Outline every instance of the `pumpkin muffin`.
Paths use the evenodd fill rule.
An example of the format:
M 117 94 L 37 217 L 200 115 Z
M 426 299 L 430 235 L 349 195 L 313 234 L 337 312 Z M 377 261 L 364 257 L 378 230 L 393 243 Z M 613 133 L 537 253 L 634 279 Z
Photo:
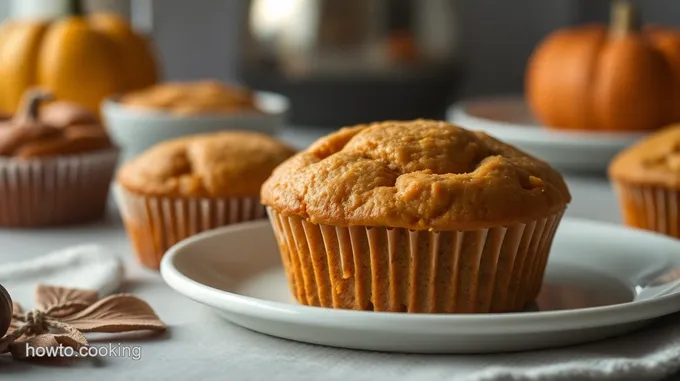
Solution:
M 256 111 L 255 101 L 251 92 L 247 89 L 233 85 L 224 84 L 216 81 L 207 80 L 194 82 L 173 82 L 161 84 L 127 94 L 120 99 L 120 103 L 132 108 L 165 112 L 177 115 L 226 114 L 240 112 L 249 112 Z
M 199 232 L 234 223 L 265 218 L 265 211 L 259 200 L 259 191 L 263 182 L 268 178 L 275 167 L 293 154 L 294 150 L 280 141 L 260 133 L 239 131 L 194 135 L 160 143 L 122 166 L 117 175 L 116 194 L 126 228 L 142 264 L 152 268 L 158 268 L 163 254 L 175 243 Z
M 86 222 L 103 217 L 106 211 L 110 184 L 117 164 L 118 152 L 95 115 L 78 105 L 66 102 L 57 102 L 41 107 L 41 102 L 50 98 L 49 94 L 41 90 L 30 90 L 25 95 L 18 113 L 13 117 L 0 121 L 0 227 L 32 227 Z
M 539 292 L 553 236 L 571 196 L 560 174 L 543 162 L 480 132 L 473 132 L 445 122 L 426 120 L 389 121 L 346 128 L 320 139 L 279 166 L 262 187 L 261 198 L 270 215 L 292 292 L 301 304 L 346 309 L 405 312 L 473 313 L 518 311 L 534 300 Z
M 624 223 L 632 227 L 647 229 L 675 237 L 680 238 L 680 123 L 663 129 L 641 140 L 632 146 L 618 154 L 611 162 L 608 172 L 618 196 L 623 217 Z

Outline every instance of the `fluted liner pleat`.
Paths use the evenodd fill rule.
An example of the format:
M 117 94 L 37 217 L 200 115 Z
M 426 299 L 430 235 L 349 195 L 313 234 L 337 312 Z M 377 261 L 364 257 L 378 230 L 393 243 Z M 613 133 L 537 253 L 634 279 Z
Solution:
M 110 185 L 116 167 L 119 154 L 117 149 L 98 152 L 49 158 L 23 160 L 14 158 L 0 159 L 0 227 L 32 227 L 62 225 L 92 221 L 103 217 L 106 211 Z
M 679 221 L 680 207 L 680 190 L 669 189 L 651 186 L 643 186 L 620 183 L 616 183 L 615 187 L 621 206 L 624 223 L 629 226 L 653 231 L 668 235 L 673 237 L 680 238 L 680 225 Z
M 116 184 L 114 188 L 114 194 L 118 205 L 128 234 L 140 262 L 147 267 L 158 269 L 163 255 L 171 246 L 184 239 L 201 232 L 236 223 L 262 219 L 266 218 L 266 213 L 257 196 L 251 197 L 213 199 L 205 198 L 176 198 L 147 196 L 131 192 Z
M 467 231 L 416 231 L 400 228 L 371 227 L 365 226 L 340 227 L 313 223 L 297 216 L 286 216 L 269 207 L 268 213 L 273 226 L 290 288 L 298 302 L 306 305 L 346 309 L 422 313 L 475 313 L 521 311 L 536 298 L 540 290 L 551 245 L 563 211 L 538 220 L 509 226 Z

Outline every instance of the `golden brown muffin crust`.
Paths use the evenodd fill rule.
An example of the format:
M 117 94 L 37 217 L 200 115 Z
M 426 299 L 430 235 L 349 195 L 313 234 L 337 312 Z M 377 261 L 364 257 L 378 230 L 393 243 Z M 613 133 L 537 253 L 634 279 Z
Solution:
M 273 207 L 285 214 L 298 215 L 312 222 L 343 226 L 363 225 L 442 230 L 467 230 L 508 224 L 541 218 L 565 208 L 571 197 L 561 175 L 545 163 L 528 155 L 481 132 L 473 132 L 445 122 L 426 120 L 389 121 L 346 128 L 318 140 L 305 151 L 298 153 L 277 168 L 263 186 L 261 196 L 263 204 Z
M 609 175 L 613 180 L 636 185 L 662 186 L 680 190 L 680 124 L 667 127 L 641 140 L 632 146 L 621 152 L 613 159 L 609 167 Z
M 230 131 L 218 133 L 196 135 L 172 140 L 158 144 L 124 165 L 120 170 L 117 177 L 119 183 L 130 191 L 151 196 L 182 197 L 207 197 L 205 198 L 256 196 L 262 184 L 276 166 L 294 153 L 293 149 L 281 142 L 266 135 L 254 132 Z

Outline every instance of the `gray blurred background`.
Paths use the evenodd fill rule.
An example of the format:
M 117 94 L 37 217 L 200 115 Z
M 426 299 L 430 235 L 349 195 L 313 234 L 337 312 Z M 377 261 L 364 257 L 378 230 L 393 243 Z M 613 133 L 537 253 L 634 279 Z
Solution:
M 522 90 L 523 74 L 525 63 L 535 44 L 550 31 L 567 25 L 607 19 L 609 1 L 603 0 L 450 0 L 455 2 L 460 22 L 460 53 L 463 63 L 464 80 L 459 94 L 464 97 L 494 94 L 518 93 Z M 211 77 L 227 80 L 237 80 L 238 40 L 248 0 L 88 0 L 91 7 L 114 9 L 131 17 L 137 26 L 150 32 L 163 62 L 167 79 L 195 79 Z M 680 0 L 645 0 L 636 2 L 641 8 L 646 22 L 680 26 Z M 12 0 L 2 0 L 0 4 L 0 19 L 11 13 Z M 31 0 L 15 0 L 26 4 Z

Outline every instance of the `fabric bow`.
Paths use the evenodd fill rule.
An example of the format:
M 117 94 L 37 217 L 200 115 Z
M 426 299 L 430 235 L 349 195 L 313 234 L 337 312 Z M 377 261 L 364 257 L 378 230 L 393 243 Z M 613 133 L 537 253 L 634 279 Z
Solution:
M 117 294 L 100 299 L 95 291 L 40 285 L 36 289 L 36 309 L 24 312 L 18 304 L 14 302 L 12 321 L 9 331 L 0 341 L 0 353 L 10 352 L 16 358 L 26 357 L 26 348 L 68 346 L 77 349 L 90 345 L 83 333 L 92 332 L 119 333 L 142 330 L 162 331 L 167 328 L 147 303 L 134 296 L 127 294 Z

